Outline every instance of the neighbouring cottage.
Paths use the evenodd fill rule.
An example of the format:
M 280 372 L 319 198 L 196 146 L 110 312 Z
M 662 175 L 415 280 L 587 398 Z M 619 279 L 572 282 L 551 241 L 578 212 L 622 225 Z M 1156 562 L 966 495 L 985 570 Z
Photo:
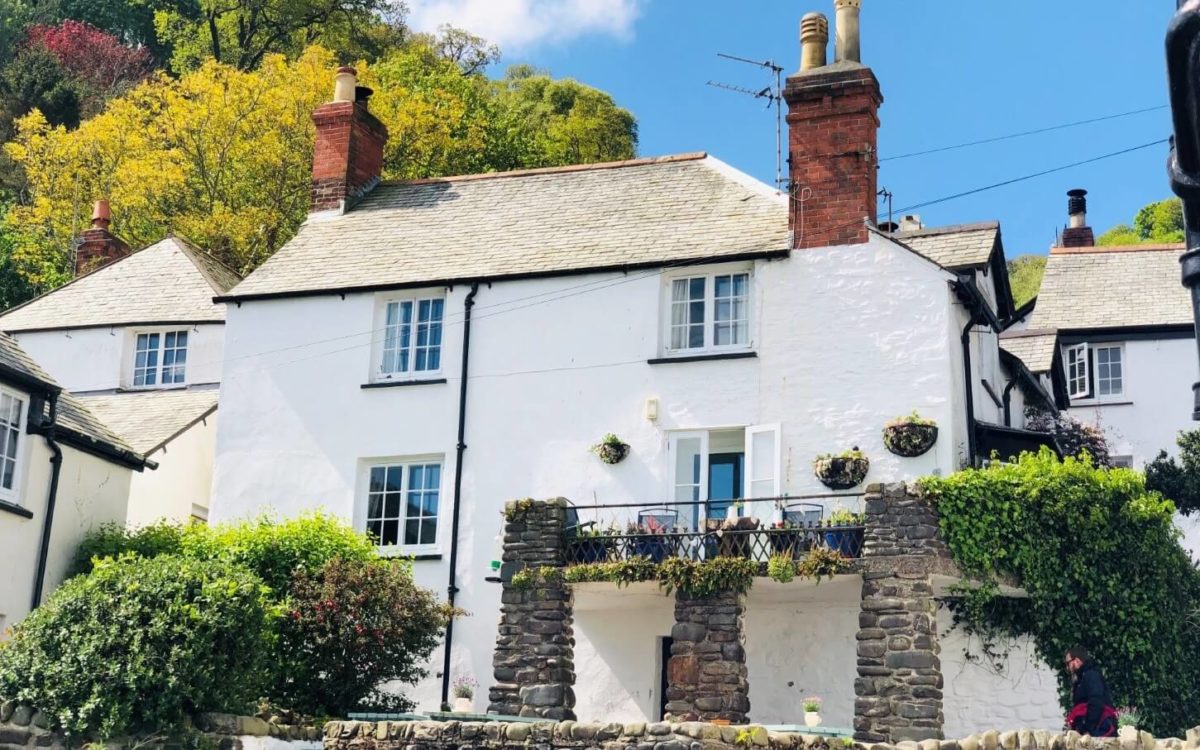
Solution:
M 743 600 L 714 603 L 680 601 L 650 584 L 620 590 L 611 582 L 555 592 L 523 613 L 508 570 L 492 570 L 515 534 L 529 565 L 566 554 L 560 537 L 615 524 L 674 531 L 672 555 L 703 557 L 726 552 L 707 532 L 729 517 L 750 528 L 775 520 L 805 525 L 864 507 L 866 484 L 950 473 L 987 457 L 1051 443 L 1022 425 L 1024 403 L 1055 409 L 1053 399 L 1015 358 L 1001 357 L 997 336 L 1013 313 L 999 225 L 993 223 L 937 228 L 876 226 L 876 143 L 881 90 L 873 71 L 858 61 L 856 0 L 837 1 L 843 42 L 836 62 L 825 66 L 829 24 L 817 14 L 802 22 L 804 64 L 786 86 L 791 191 L 777 192 L 704 152 L 579 166 L 401 182 L 379 181 L 386 134 L 352 68 L 338 69 L 332 102 L 317 109 L 311 214 L 292 241 L 217 301 L 226 304 L 227 331 L 212 508 L 213 520 L 250 516 L 267 507 L 288 516 L 322 508 L 375 535 L 389 554 L 413 556 L 415 577 L 473 614 L 456 620 L 413 698 L 427 710 L 447 700 L 452 678 L 471 675 L 489 688 L 474 707 L 618 721 L 656 721 L 671 713 L 795 722 L 804 694 L 824 695 L 826 724 L 934 737 L 943 723 L 970 730 L 1000 720 L 1007 709 L 1034 726 L 1060 725 L 1052 676 L 1017 649 L 1012 677 L 966 671 L 960 647 L 886 632 L 915 626 L 894 604 L 893 589 L 917 596 L 927 631 L 936 618 L 927 570 L 911 581 L 865 580 L 861 571 L 823 583 L 755 587 Z M 530 497 L 567 497 L 575 503 L 538 529 L 504 531 L 505 502 Z M 915 411 L 938 427 L 933 445 L 888 449 L 882 435 L 887 422 Z M 807 544 L 862 556 L 862 527 L 854 524 L 842 545 L 815 531 Z M 672 686 L 670 662 L 688 650 L 723 655 L 719 667 L 680 668 Z M 886 624 L 860 647 L 860 616 L 868 590 Z M 902 680 L 919 706 L 869 693 L 884 677 Z M 546 647 L 529 665 L 504 649 L 537 642 Z M 704 697 L 684 685 L 712 682 L 735 687 Z M 915 539 L 934 533 L 923 523 L 896 534 Z M 625 536 L 619 553 L 652 555 Z M 920 647 L 920 658 L 885 654 Z M 856 448 L 845 460 L 813 462 Z M 691 624 L 673 641 L 680 618 Z
M 1051 248 L 1039 294 L 1030 312 L 1002 335 L 1002 349 L 1021 359 L 1057 396 L 1058 404 L 1071 416 L 1104 429 L 1115 465 L 1142 469 L 1163 450 L 1176 455 L 1177 432 L 1196 428 L 1184 403 L 1197 376 L 1194 320 L 1188 290 L 1179 283 L 1180 257 L 1186 248 L 1183 244 L 1120 246 L 1097 246 L 1086 218 L 1086 190 L 1071 190 L 1069 196 L 1069 225 L 1064 229 L 1059 246 Z M 1194 552 L 1200 551 L 1200 523 L 1181 517 L 1179 522 L 1187 534 L 1183 544 Z
M 0 548 L 4 562 L 0 585 L 0 639 L 6 638 L 6 631 L 46 597 L 65 577 L 84 533 L 105 523 L 124 523 L 131 479 L 153 464 L 102 423 L 77 398 L 65 390 L 8 335 L 0 334 Z
M 207 520 L 212 477 L 218 397 L 224 333 L 225 305 L 211 301 L 239 281 L 237 274 L 181 237 L 171 236 L 135 252 L 109 231 L 111 216 L 107 201 L 97 201 L 92 228 L 85 232 L 76 253 L 76 278 L 68 284 L 0 314 L 0 330 L 12 335 L 71 393 L 129 445 L 158 464 L 157 470 L 137 475 L 129 488 L 128 524 L 143 525 L 162 519 L 182 521 Z

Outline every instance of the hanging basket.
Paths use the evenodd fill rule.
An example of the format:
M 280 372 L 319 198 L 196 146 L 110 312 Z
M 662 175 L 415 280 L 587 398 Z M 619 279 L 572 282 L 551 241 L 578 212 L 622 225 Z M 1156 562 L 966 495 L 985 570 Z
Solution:
M 866 457 L 854 457 L 832 456 L 815 459 L 814 464 L 814 474 L 823 484 L 831 489 L 838 490 L 849 489 L 858 485 L 864 480 L 868 472 L 870 463 Z
M 929 451 L 936 442 L 938 435 L 937 425 L 908 422 L 901 422 L 886 425 L 883 431 L 883 440 L 887 449 L 894 454 L 904 457 L 917 457 Z
M 615 443 L 611 442 L 604 442 L 595 446 L 593 450 L 604 463 L 612 465 L 619 463 L 626 458 L 631 447 L 627 444 L 622 442 Z

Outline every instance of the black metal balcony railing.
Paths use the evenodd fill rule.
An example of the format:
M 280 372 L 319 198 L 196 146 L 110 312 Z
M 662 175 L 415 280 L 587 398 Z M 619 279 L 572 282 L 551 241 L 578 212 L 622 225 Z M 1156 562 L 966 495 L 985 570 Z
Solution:
M 596 563 L 626 560 L 637 557 L 647 558 L 654 562 L 677 558 L 700 561 L 721 557 L 742 558 L 765 563 L 774 555 L 784 555 L 799 560 L 817 547 L 832 550 L 851 560 L 862 556 L 864 527 L 860 525 L 837 526 L 813 523 L 805 526 L 747 530 L 708 531 L 676 530 L 653 533 L 632 533 L 589 535 L 568 535 L 565 553 L 567 565 Z

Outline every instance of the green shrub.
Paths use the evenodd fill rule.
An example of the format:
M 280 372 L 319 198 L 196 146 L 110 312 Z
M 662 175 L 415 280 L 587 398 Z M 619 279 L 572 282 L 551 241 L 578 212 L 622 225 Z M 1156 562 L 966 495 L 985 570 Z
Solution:
M 422 665 L 440 641 L 441 632 L 452 612 L 431 593 L 415 585 L 408 561 L 382 560 L 369 561 L 333 559 L 313 574 L 298 568 L 291 587 L 290 610 L 282 620 L 277 659 L 279 677 L 270 694 L 273 702 L 313 715 L 341 715 L 366 703 L 377 705 L 386 699 L 374 692 L 382 683 L 394 681 L 412 684 L 427 674 Z M 394 698 L 389 703 L 393 710 L 412 706 L 397 706 Z
M 1061 669 L 1063 655 L 1073 644 L 1086 644 L 1104 672 L 1118 705 L 1136 705 L 1141 709 L 1144 728 L 1159 736 L 1178 736 L 1200 718 L 1200 649 L 1194 648 L 1198 631 L 1192 615 L 1200 604 L 1200 575 L 1179 543 L 1172 502 L 1145 487 L 1142 476 L 1133 470 L 1096 468 L 1088 459 L 1058 459 L 1045 447 L 1038 455 L 1025 454 L 1014 464 L 1001 464 L 922 481 L 940 513 L 941 530 L 962 572 L 985 583 L 979 590 L 962 589 L 957 615 L 987 638 L 1027 633 L 1033 636 L 1041 659 L 1059 671 L 1064 691 L 1068 683 Z M 1004 606 L 997 585 L 1007 578 L 1027 591 L 1029 598 L 1023 607 Z
M 1178 511 L 1188 515 L 1200 512 L 1200 430 L 1180 431 L 1177 436 L 1178 458 L 1169 456 L 1165 450 L 1159 452 L 1158 456 L 1145 466 L 1146 482 L 1147 487 L 1159 492 L 1173 501 Z
M 164 521 L 136 529 L 131 529 L 119 524 L 106 524 L 87 534 L 77 549 L 70 575 L 91 572 L 94 559 L 115 558 L 125 554 L 133 554 L 140 557 L 154 557 L 164 554 L 178 554 L 181 550 L 182 539 L 185 532 L 184 527 Z
M 47 601 L 13 629 L 13 638 L 0 649 L 0 694 L 38 707 L 67 732 L 105 738 L 140 730 L 159 731 L 178 726 L 186 714 L 207 711 L 245 712 L 262 693 L 270 669 L 272 623 L 277 614 L 260 579 L 244 568 L 221 562 L 192 560 L 171 554 L 148 559 L 129 556 L 99 563 L 89 575 L 75 577 L 64 584 Z

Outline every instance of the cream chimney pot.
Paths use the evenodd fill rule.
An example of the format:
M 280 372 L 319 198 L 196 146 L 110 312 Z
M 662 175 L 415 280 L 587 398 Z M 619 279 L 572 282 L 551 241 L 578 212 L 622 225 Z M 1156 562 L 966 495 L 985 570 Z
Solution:
M 351 67 L 345 66 L 338 69 L 335 79 L 335 87 L 333 101 L 338 102 L 355 102 L 355 91 L 357 83 L 356 74 L 356 70 Z
M 800 25 L 801 57 L 801 71 L 817 69 L 825 66 L 827 62 L 827 47 L 829 39 L 828 20 L 823 14 L 814 12 L 805 15 L 802 19 Z
M 835 61 L 861 62 L 860 21 L 860 13 L 862 0 L 835 0 L 836 18 L 836 26 Z

